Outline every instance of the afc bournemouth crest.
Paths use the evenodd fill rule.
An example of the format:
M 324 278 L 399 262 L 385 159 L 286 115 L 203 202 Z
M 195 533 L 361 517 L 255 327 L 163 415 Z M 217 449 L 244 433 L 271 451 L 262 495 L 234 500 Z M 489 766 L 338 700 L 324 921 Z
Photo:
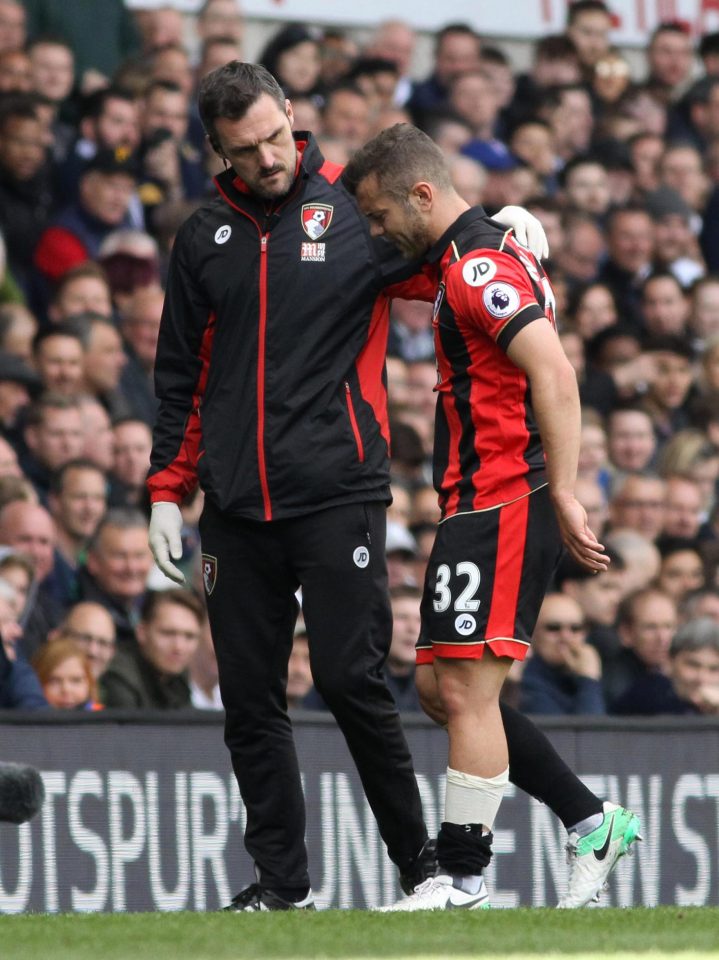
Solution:
M 330 205 L 315 203 L 310 204 L 303 204 L 301 212 L 301 217 L 303 230 L 311 240 L 317 240 L 324 235 L 329 228 L 332 220 L 334 208 Z
M 216 557 L 202 553 L 202 570 L 204 586 L 207 596 L 211 595 L 215 586 L 217 578 L 218 562 Z

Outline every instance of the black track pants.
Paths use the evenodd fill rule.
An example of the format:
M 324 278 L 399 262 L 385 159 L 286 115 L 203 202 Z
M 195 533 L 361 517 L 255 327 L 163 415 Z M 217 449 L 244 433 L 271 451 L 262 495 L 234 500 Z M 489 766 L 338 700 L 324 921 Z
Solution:
M 416 856 L 427 836 L 411 758 L 395 704 L 380 673 L 391 641 L 391 613 L 388 599 L 385 557 L 385 504 L 373 503 L 341 506 L 293 519 L 263 523 L 223 516 L 207 501 L 200 523 L 203 555 L 209 556 L 215 580 L 207 600 L 219 668 L 220 688 L 226 712 L 225 737 L 247 814 L 245 846 L 259 868 L 261 881 L 265 886 L 300 890 L 308 886 L 304 802 L 284 690 L 296 611 L 295 590 L 301 584 L 314 681 L 345 737 L 390 856 L 401 870 Z

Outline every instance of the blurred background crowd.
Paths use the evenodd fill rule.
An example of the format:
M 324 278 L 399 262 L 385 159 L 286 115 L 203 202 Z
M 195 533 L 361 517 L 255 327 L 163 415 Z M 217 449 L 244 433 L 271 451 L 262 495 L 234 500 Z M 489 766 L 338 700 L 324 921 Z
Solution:
M 577 374 L 583 405 L 582 444 L 577 494 L 613 561 L 608 572 L 593 577 L 566 562 L 542 608 L 529 659 L 513 668 L 504 696 L 535 714 L 719 714 L 719 33 L 695 37 L 684 22 L 661 22 L 632 61 L 611 45 L 612 10 L 600 0 L 579 0 L 568 7 L 565 32 L 536 41 L 527 70 L 517 67 L 503 46 L 461 23 L 449 23 L 434 35 L 432 62 L 416 72 L 417 35 L 410 22 L 387 20 L 361 43 L 348 30 L 279 22 L 256 58 L 275 74 L 293 103 L 296 129 L 313 131 L 326 158 L 341 163 L 378 131 L 399 121 L 419 124 L 445 151 L 458 193 L 492 213 L 506 204 L 524 204 L 547 231 L 560 337 Z M 155 410 L 152 376 L 168 258 L 178 225 L 212 193 L 219 160 L 207 148 L 196 107 L 197 82 L 213 68 L 244 55 L 245 18 L 238 0 L 207 0 L 191 15 L 170 5 L 130 11 L 120 0 L 94 0 L 92 24 L 77 0 L 0 0 L 0 708 L 92 710 L 106 708 L 221 709 L 212 645 L 203 604 L 197 528 L 202 493 L 184 505 L 184 567 L 191 587 L 177 590 L 153 565 L 147 541 L 149 506 L 144 486 Z M 429 305 L 394 302 L 387 369 L 392 435 L 392 489 L 387 548 L 395 632 L 386 673 L 401 710 L 419 710 L 413 677 L 421 585 L 439 514 L 430 471 L 436 378 Z M 300 616 L 288 672 L 287 697 L 292 708 L 324 708 L 312 685 L 307 639 Z

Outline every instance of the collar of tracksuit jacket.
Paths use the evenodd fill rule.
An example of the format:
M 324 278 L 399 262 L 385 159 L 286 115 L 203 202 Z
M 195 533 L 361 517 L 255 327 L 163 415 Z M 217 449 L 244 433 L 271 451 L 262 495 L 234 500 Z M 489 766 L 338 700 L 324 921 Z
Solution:
M 307 181 L 311 176 L 319 171 L 325 162 L 312 134 L 306 131 L 293 132 L 297 153 L 295 178 L 288 194 L 276 201 L 269 202 L 253 195 L 248 187 L 231 167 L 215 177 L 214 181 L 221 195 L 230 205 L 253 211 L 254 215 L 267 218 L 290 202 L 301 188 L 302 181 Z

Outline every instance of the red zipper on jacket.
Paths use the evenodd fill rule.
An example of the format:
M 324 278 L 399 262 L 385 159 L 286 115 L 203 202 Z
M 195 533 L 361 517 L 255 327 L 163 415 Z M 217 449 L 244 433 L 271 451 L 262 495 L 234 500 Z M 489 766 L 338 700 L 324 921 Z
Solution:
M 359 462 L 364 462 L 365 456 L 363 443 L 356 417 L 353 401 L 350 389 L 349 382 L 345 381 L 346 394 L 349 417 L 352 430 L 357 448 Z
M 264 440 L 265 414 L 265 364 L 267 305 L 267 250 L 269 238 L 269 233 L 260 236 L 259 314 L 257 378 L 257 448 L 258 464 L 265 516 L 266 521 L 272 520 L 272 508 L 267 477 Z
M 269 233 L 264 234 L 257 220 L 232 201 L 215 177 L 215 183 L 220 194 L 230 207 L 247 218 L 256 226 L 260 239 L 259 313 L 257 375 L 257 449 L 259 478 L 262 494 L 265 520 L 272 520 L 272 507 L 267 476 L 264 439 L 265 413 L 264 407 L 265 391 L 265 360 L 267 313 L 267 249 L 269 238 Z

